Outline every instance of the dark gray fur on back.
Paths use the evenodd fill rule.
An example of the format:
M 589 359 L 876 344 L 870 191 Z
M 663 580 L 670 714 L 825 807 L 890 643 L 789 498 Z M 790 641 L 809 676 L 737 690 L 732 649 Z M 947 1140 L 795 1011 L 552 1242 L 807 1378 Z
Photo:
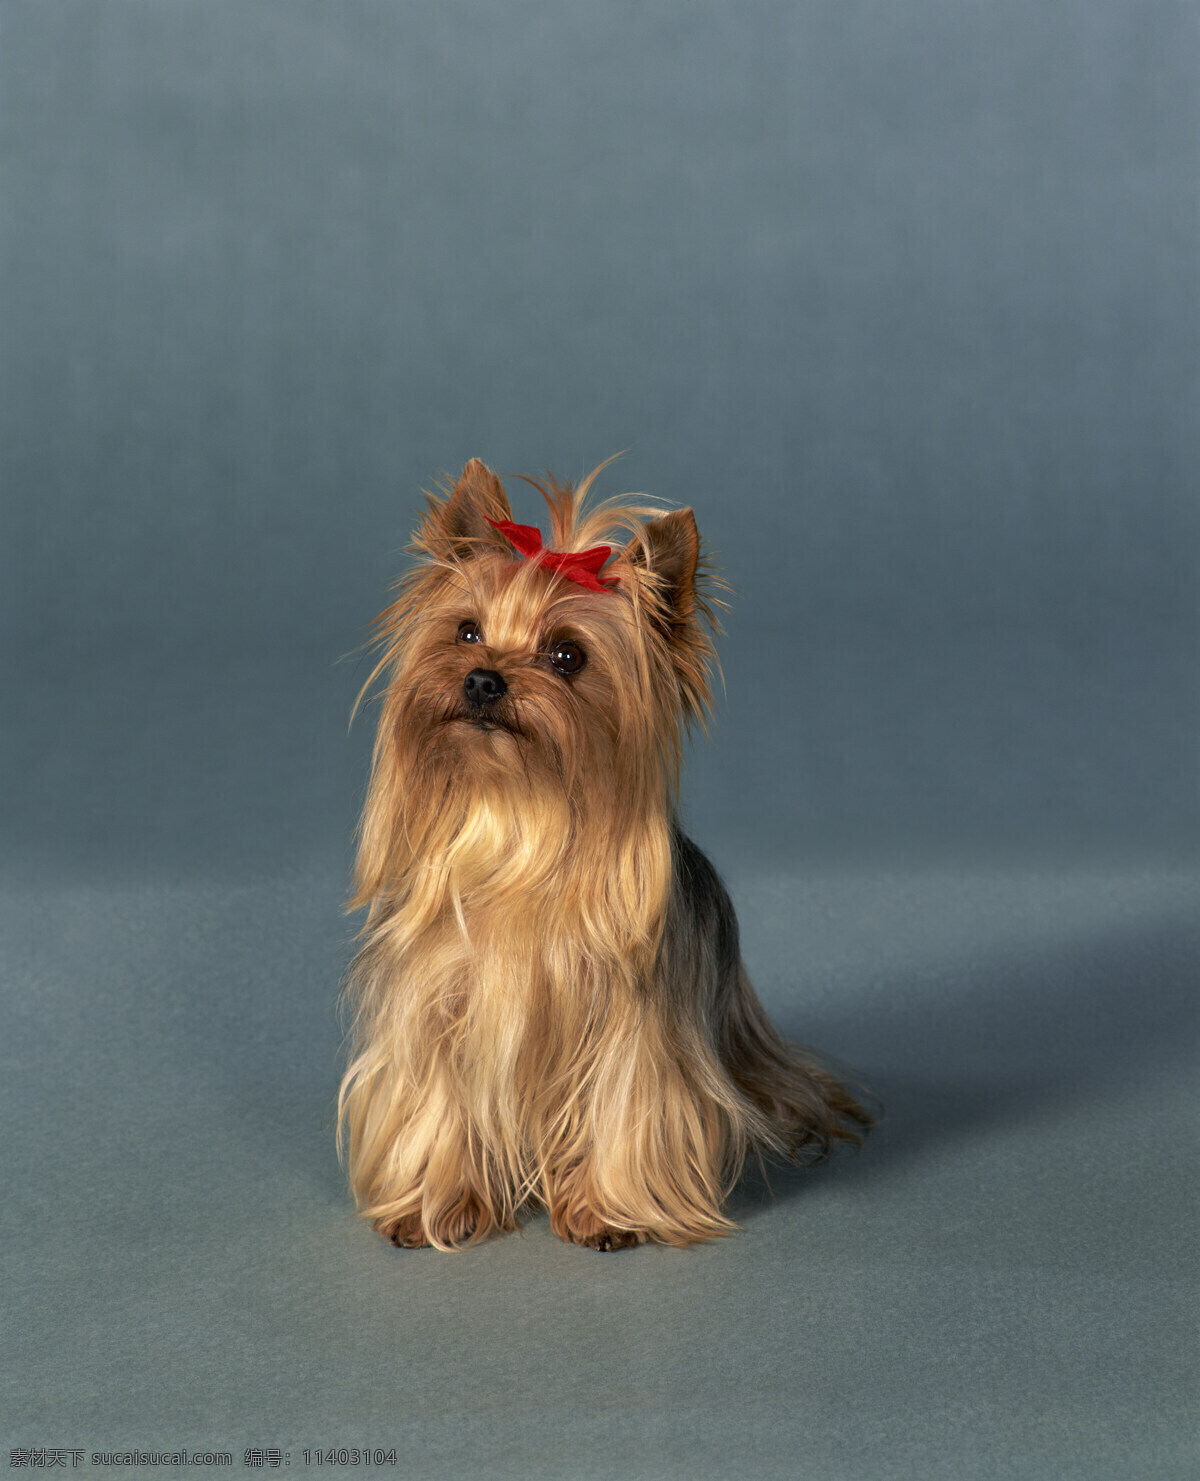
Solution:
M 722 881 L 703 852 L 675 825 L 672 831 L 672 893 L 660 953 L 661 979 L 669 997 L 679 1006 L 693 1011 L 698 1005 L 708 1019 L 719 1048 L 724 1035 L 722 1031 L 732 994 L 736 991 L 740 966 L 738 926 L 735 911 Z

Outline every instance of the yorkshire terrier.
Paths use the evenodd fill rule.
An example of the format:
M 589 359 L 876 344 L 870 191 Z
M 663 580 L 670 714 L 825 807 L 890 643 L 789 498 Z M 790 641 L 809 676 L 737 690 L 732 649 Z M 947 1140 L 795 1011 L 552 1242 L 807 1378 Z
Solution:
M 690 508 L 672 512 L 615 502 L 584 507 L 596 470 L 578 488 L 530 480 L 549 505 L 550 549 L 536 528 L 516 524 L 496 474 L 473 459 L 454 488 L 432 497 L 411 549 L 421 558 L 375 626 L 382 655 L 365 688 L 386 677 L 350 906 L 369 910 L 346 990 L 354 1014 L 351 1053 L 338 1104 L 352 1187 L 362 1214 L 397 1246 L 454 1249 L 516 1226 L 522 1204 L 544 1204 L 556 1235 L 602 1251 L 652 1240 L 679 1246 L 735 1228 L 721 1208 L 748 1155 L 821 1156 L 839 1139 L 859 1143 L 870 1117 L 841 1082 L 776 1034 L 740 963 L 736 915 L 718 875 L 674 817 L 683 731 L 708 712 L 717 597 Z M 620 550 L 596 541 L 620 529 L 627 539 Z

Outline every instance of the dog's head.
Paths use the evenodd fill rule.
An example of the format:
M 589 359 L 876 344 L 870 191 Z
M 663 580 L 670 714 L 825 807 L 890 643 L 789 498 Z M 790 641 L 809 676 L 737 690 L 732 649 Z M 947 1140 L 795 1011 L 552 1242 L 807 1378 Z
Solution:
M 378 617 L 375 631 L 384 651 L 375 672 L 387 676 L 372 782 L 409 821 L 432 799 L 499 797 L 566 803 L 572 828 L 634 806 L 661 812 L 669 806 L 677 776 L 682 729 L 705 714 L 710 697 L 714 600 L 707 592 L 695 519 L 689 509 L 668 513 L 624 502 L 584 508 L 594 473 L 576 489 L 550 481 L 535 483 L 547 503 L 551 528 L 543 549 L 539 531 L 515 524 L 500 480 L 478 460 L 470 461 L 454 487 L 431 499 L 412 546 L 420 561 L 400 584 L 398 600 Z

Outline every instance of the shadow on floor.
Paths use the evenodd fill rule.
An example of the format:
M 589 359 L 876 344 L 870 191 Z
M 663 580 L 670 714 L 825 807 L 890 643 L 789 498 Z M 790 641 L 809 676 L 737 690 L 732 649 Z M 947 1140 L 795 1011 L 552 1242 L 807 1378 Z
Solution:
M 746 1173 L 729 1206 L 739 1222 L 751 1219 L 773 1198 L 796 1197 L 818 1177 L 886 1177 L 934 1143 L 976 1137 L 990 1129 L 1110 1095 L 1127 1097 L 1132 1086 L 1151 1087 L 1156 1072 L 1193 1054 L 1200 1022 L 1200 925 L 1178 916 L 1098 939 L 986 963 L 966 981 L 940 976 L 926 983 L 898 982 L 887 1008 L 868 1019 L 806 1020 L 805 1033 L 815 1046 L 823 1041 L 852 1046 L 853 1066 L 834 1065 L 854 1083 L 867 1088 L 879 1121 L 860 1152 L 842 1151 L 817 1168 L 770 1167 L 767 1186 L 757 1168 Z M 793 1027 L 784 1020 L 778 1026 L 786 1035 Z

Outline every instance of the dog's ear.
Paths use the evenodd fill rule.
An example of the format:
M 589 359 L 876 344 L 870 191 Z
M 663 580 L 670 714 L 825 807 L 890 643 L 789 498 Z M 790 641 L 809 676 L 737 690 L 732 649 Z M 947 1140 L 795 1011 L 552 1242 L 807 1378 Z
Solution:
M 431 504 L 429 520 L 430 543 L 436 545 L 439 554 L 462 558 L 468 557 L 488 547 L 509 551 L 509 542 L 488 521 L 511 521 L 512 514 L 504 489 L 496 474 L 477 458 L 473 458 L 466 465 L 448 500 Z
M 703 725 L 711 702 L 710 671 L 715 659 L 709 632 L 716 624 L 706 587 L 713 578 L 705 569 L 698 530 L 690 507 L 649 521 L 623 551 L 637 575 L 646 574 L 639 583 L 645 595 L 645 609 L 650 620 L 664 635 L 678 683 L 681 707 L 686 721 Z
M 696 615 L 696 576 L 700 553 L 700 539 L 693 512 L 689 507 L 650 521 L 644 526 L 644 541 L 635 537 L 626 548 L 625 554 L 635 569 L 647 571 L 654 577 L 655 606 L 670 637 L 689 626 Z

